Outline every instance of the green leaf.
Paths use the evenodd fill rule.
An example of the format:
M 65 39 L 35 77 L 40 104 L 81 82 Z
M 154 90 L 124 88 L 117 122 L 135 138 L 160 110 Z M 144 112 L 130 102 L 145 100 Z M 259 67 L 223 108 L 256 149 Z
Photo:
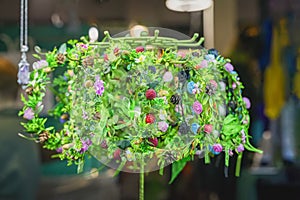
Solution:
M 187 162 L 191 160 L 191 157 L 186 157 L 182 159 L 177 161 L 172 164 L 172 172 L 171 181 L 170 179 L 169 184 L 171 184 L 176 178 L 179 174 L 184 168 Z

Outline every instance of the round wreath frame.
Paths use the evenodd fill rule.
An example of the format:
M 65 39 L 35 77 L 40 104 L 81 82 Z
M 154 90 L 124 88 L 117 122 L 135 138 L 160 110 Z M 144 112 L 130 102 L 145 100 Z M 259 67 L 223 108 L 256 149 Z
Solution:
M 90 155 L 90 147 L 92 142 L 89 136 L 83 136 L 76 133 L 77 128 L 71 114 L 74 103 L 74 94 L 80 91 L 80 84 L 88 91 L 93 91 L 98 98 L 94 98 L 91 103 L 95 106 L 95 112 L 91 113 L 88 117 L 100 123 L 105 123 L 106 134 L 101 139 L 100 147 L 107 150 L 109 158 L 116 159 L 121 171 L 124 166 L 123 161 L 131 161 L 130 155 L 137 153 L 144 155 L 150 152 L 152 157 L 158 142 L 166 143 L 171 138 L 165 137 L 165 141 L 160 141 L 154 136 L 145 138 L 141 136 L 134 138 L 128 142 L 123 143 L 124 137 L 112 136 L 112 128 L 120 127 L 127 123 L 108 126 L 108 120 L 118 122 L 112 115 L 104 120 L 101 116 L 102 95 L 108 94 L 109 88 L 106 82 L 97 78 L 91 81 L 87 80 L 83 82 L 77 81 L 78 77 L 83 77 L 89 69 L 99 68 L 101 78 L 112 72 L 116 74 L 120 68 L 122 73 L 132 70 L 147 59 L 156 64 L 176 69 L 178 73 L 184 72 L 185 79 L 183 84 L 189 92 L 195 94 L 195 100 L 204 108 L 198 115 L 202 115 L 201 119 L 191 142 L 177 154 L 170 163 L 181 165 L 202 153 L 206 164 L 210 162 L 210 157 L 214 157 L 222 152 L 225 154 L 225 166 L 229 167 L 229 157 L 236 153 L 238 160 L 236 168 L 236 175 L 239 176 L 240 164 L 244 149 L 255 152 L 262 152 L 250 145 L 248 131 L 250 121 L 248 109 L 250 105 L 249 99 L 242 96 L 243 85 L 229 60 L 222 57 L 215 49 L 193 48 L 181 53 L 177 46 L 198 46 L 203 42 L 203 38 L 195 45 L 194 41 L 197 36 L 193 37 L 190 41 L 181 41 L 169 38 L 149 37 L 146 41 L 139 38 L 126 38 L 112 39 L 106 31 L 104 40 L 99 43 L 90 43 L 86 37 L 82 37 L 80 41 L 76 40 L 71 40 L 57 48 L 44 54 L 40 52 L 34 55 L 40 61 L 34 62 L 29 83 L 25 88 L 26 95 L 21 96 L 24 106 L 19 115 L 28 120 L 22 123 L 26 133 L 19 135 L 43 144 L 43 148 L 57 151 L 56 157 L 68 161 L 68 165 L 74 163 L 79 166 L 79 171 L 81 171 L 86 155 Z M 209 122 L 212 117 L 220 115 L 221 111 L 217 109 L 214 100 L 214 94 L 208 94 L 207 82 L 201 79 L 201 74 L 213 67 L 219 71 L 223 85 L 216 81 L 209 83 L 211 87 L 219 87 L 223 86 L 224 92 L 219 94 L 224 96 L 227 112 L 223 118 L 217 136 L 210 137 L 213 124 Z M 47 125 L 47 118 L 41 115 L 43 108 L 43 100 L 47 87 L 55 94 L 57 103 L 49 114 L 59 119 L 62 124 L 60 128 Z M 145 89 L 139 93 L 145 93 L 145 103 L 152 105 L 156 97 L 163 97 L 167 102 L 167 107 L 174 106 L 180 99 L 169 92 L 165 94 L 161 91 L 149 91 Z M 169 133 L 175 133 L 181 126 L 177 124 L 168 126 Z M 51 80 L 50 74 L 59 69 L 63 69 L 63 74 L 55 77 Z M 144 114 L 141 126 L 151 124 Z M 165 157 L 161 157 L 159 168 L 163 169 Z M 191 77 L 195 77 L 195 81 L 191 81 Z M 193 84 L 198 83 L 197 89 Z M 189 84 L 194 86 L 189 89 Z M 208 109 L 209 113 L 203 112 Z M 189 127 L 191 133 L 193 128 Z

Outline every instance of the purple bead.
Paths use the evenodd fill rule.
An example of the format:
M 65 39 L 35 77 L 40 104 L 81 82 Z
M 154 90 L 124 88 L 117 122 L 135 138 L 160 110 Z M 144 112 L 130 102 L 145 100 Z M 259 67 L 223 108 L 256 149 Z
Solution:
M 21 61 L 19 64 L 18 80 L 17 82 L 21 85 L 27 85 L 29 82 L 30 75 L 29 68 L 29 63 L 28 63 L 25 61 Z

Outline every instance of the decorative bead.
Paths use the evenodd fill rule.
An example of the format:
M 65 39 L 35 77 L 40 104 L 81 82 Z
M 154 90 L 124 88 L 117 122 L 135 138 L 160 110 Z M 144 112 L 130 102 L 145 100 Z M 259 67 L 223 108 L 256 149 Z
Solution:
M 171 96 L 170 101 L 171 103 L 176 105 L 177 103 L 178 105 L 181 100 L 181 97 L 177 94 L 175 94 Z

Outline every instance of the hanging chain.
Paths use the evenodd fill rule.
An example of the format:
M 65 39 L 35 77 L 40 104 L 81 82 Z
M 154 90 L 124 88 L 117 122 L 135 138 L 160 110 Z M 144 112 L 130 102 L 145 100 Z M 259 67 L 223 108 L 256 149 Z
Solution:
M 28 50 L 29 49 L 28 44 L 28 0 L 20 0 L 20 45 L 21 59 L 18 65 L 19 66 L 18 79 L 18 83 L 24 88 L 25 88 L 29 81 L 29 64 L 27 61 L 26 53 Z

